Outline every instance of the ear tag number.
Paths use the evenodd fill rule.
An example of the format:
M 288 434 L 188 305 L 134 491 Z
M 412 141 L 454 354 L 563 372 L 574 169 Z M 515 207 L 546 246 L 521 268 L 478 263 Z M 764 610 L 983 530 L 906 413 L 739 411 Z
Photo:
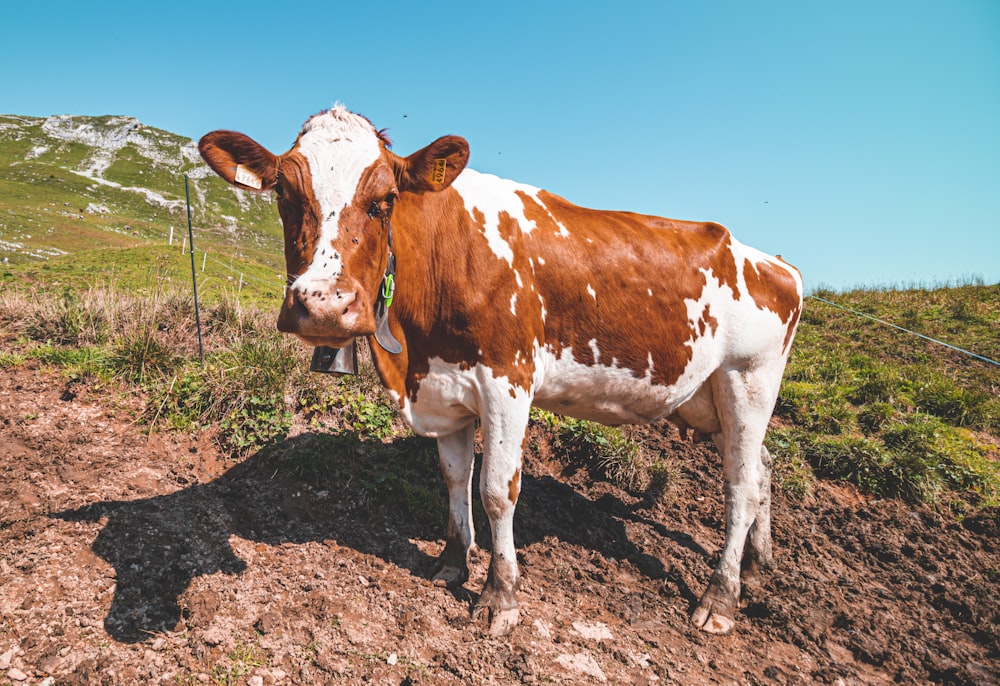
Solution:
M 447 160 L 446 158 L 437 158 L 434 163 L 434 167 L 432 172 L 431 179 L 435 184 L 443 184 L 446 178 Z
M 262 183 L 261 178 L 241 165 L 237 165 L 235 177 L 235 181 L 243 185 L 260 190 L 262 187 Z

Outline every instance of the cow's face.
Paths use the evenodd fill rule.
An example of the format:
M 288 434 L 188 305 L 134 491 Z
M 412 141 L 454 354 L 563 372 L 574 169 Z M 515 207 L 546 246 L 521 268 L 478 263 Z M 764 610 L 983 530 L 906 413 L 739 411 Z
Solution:
M 449 186 L 468 161 L 468 147 L 464 139 L 449 135 L 404 159 L 388 150 L 388 141 L 364 118 L 339 107 L 312 117 L 303 127 L 293 148 L 277 157 L 243 134 L 216 130 L 202 138 L 198 146 L 204 159 L 220 176 L 238 187 L 275 192 L 284 229 L 286 265 L 289 285 L 278 319 L 279 330 L 294 334 L 310 345 L 345 346 L 356 337 L 376 332 L 375 307 L 389 257 L 392 213 L 401 194 L 439 191 Z

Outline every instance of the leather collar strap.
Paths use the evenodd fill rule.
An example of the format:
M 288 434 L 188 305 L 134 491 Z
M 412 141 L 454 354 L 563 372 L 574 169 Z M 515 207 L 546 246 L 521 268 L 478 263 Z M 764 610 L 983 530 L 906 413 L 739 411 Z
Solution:
M 395 285 L 396 259 L 393 250 L 393 238 L 391 220 L 387 216 L 385 221 L 388 232 L 388 256 L 387 267 L 380 286 L 375 308 L 376 330 L 374 336 L 379 345 L 389 353 L 398 354 L 402 352 L 402 344 L 393 336 L 388 323 L 388 312 L 393 300 Z

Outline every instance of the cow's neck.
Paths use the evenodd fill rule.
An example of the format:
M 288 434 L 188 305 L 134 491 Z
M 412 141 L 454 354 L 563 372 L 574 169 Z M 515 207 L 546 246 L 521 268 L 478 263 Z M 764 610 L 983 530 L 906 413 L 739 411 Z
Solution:
M 397 203 L 393 218 L 393 251 L 396 255 L 397 271 L 395 292 L 388 319 L 392 333 L 402 345 L 402 352 L 396 354 L 388 352 L 370 335 L 369 344 L 377 370 L 384 385 L 403 398 L 407 393 L 407 384 L 422 373 L 421 362 L 429 352 L 429 341 L 436 327 L 442 323 L 442 294 L 447 293 L 452 298 L 461 296 L 460 272 L 447 256 L 448 249 L 455 250 L 457 237 L 454 233 L 469 225 L 469 219 L 461 199 L 453 188 L 441 192 L 415 196 L 404 194 Z

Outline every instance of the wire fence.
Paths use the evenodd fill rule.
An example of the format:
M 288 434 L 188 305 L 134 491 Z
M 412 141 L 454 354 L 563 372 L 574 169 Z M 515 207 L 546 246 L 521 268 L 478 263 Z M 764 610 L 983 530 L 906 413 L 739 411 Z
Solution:
M 813 295 L 807 297 L 850 313 L 859 317 L 867 319 L 936 344 L 958 352 L 987 363 L 1000 367 L 1000 362 L 945 342 L 920 333 L 897 325 L 869 314 L 844 306 L 832 301 Z

